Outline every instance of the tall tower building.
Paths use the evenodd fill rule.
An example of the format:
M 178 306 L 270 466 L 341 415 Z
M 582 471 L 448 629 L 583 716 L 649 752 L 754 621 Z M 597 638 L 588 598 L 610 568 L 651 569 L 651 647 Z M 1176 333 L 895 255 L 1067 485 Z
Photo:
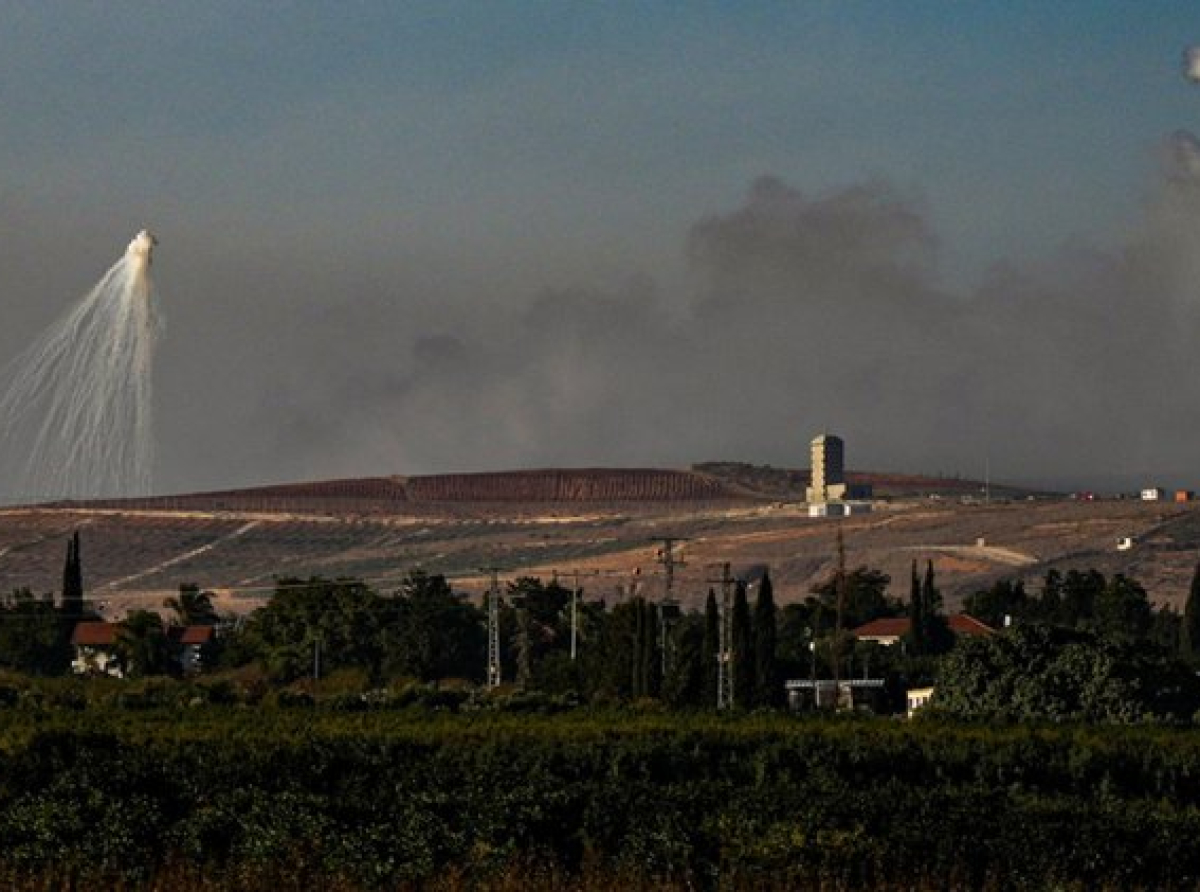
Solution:
M 806 500 L 810 503 L 823 503 L 845 499 L 847 492 L 844 470 L 844 443 L 841 438 L 830 434 L 821 434 L 811 441 L 811 476 L 810 485 L 806 491 Z

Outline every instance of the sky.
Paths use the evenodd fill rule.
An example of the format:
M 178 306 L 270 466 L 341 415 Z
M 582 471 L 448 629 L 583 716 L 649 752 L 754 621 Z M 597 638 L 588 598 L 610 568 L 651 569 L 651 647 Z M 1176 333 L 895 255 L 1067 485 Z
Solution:
M 171 492 L 330 477 L 562 466 L 685 466 L 710 459 L 805 467 L 808 439 L 826 429 L 844 436 L 851 468 L 978 476 L 1068 486 L 1149 479 L 1200 486 L 1200 149 L 1200 86 L 1184 77 L 1184 51 L 1200 41 L 1200 11 L 1186 2 L 469 3 L 5 3 L 0 31 L 0 363 L 10 361 L 93 285 L 144 225 L 161 239 L 153 270 L 166 326 L 155 364 L 156 489 Z

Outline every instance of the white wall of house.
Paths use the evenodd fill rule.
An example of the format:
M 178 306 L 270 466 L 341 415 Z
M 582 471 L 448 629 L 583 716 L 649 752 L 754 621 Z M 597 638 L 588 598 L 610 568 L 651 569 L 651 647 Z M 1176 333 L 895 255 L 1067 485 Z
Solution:
M 101 674 L 119 678 L 123 676 L 123 671 L 115 655 L 106 649 L 86 646 L 76 646 L 76 653 L 71 665 L 72 670 L 75 674 L 84 675 L 90 675 Z
M 934 690 L 933 686 L 932 687 L 919 688 L 909 689 L 906 694 L 907 706 L 907 717 L 912 718 L 915 712 L 927 705 L 933 696 Z

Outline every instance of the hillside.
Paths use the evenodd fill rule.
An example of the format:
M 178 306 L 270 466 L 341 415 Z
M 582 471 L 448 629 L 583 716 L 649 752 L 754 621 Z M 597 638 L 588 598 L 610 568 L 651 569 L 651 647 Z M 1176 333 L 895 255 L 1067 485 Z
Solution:
M 731 462 L 713 462 L 694 465 L 690 470 L 630 469 L 557 469 L 344 479 L 132 499 L 91 500 L 85 503 L 58 502 L 52 507 L 125 510 L 226 511 L 307 514 L 429 515 L 470 505 L 471 510 L 521 514 L 525 506 L 537 513 L 549 505 L 619 505 L 625 507 L 682 503 L 783 500 L 802 500 L 810 472 Z M 879 499 L 924 496 L 962 497 L 979 495 L 984 487 L 977 481 L 921 476 L 850 471 L 846 477 L 852 485 L 870 485 Z M 999 497 L 1024 497 L 1029 491 L 995 486 L 993 493 Z
M 836 521 L 809 518 L 794 489 L 807 474 L 741 465 L 703 465 L 692 471 L 548 471 L 413 478 L 386 477 L 323 482 L 147 499 L 0 509 L 0 592 L 26 586 L 40 593 L 58 590 L 67 535 L 81 529 L 88 595 L 116 612 L 136 604 L 157 604 L 181 583 L 192 582 L 221 593 L 224 607 L 245 610 L 266 596 L 279 575 L 363 577 L 386 592 L 414 567 L 453 576 L 462 589 L 479 591 L 482 566 L 502 567 L 506 579 L 525 574 L 577 579 L 591 597 L 658 596 L 662 585 L 656 554 L 663 536 L 680 538 L 678 595 L 698 606 L 723 561 L 740 570 L 769 565 L 781 602 L 799 599 L 831 571 Z M 876 567 L 896 579 L 893 592 L 904 596 L 912 561 L 932 560 L 949 603 L 1005 575 L 1037 579 L 1049 568 L 1096 567 L 1107 573 L 1126 572 L 1143 582 L 1156 600 L 1181 605 L 1200 547 L 1200 518 L 1194 505 L 1119 501 L 1079 502 L 1061 499 L 979 501 L 977 483 L 895 475 L 853 475 L 852 480 L 873 482 L 878 497 L 873 513 L 842 520 L 849 563 Z M 1118 552 L 1115 543 L 1120 536 L 1135 537 L 1135 548 Z
M 753 493 L 740 493 L 712 475 L 685 471 L 642 469 L 558 469 L 483 473 L 332 480 L 270 486 L 242 490 L 196 493 L 150 498 L 90 501 L 85 507 L 142 510 L 248 511 L 298 513 L 422 514 L 444 505 L 484 503 L 619 503 L 724 500 Z M 66 502 L 61 507 L 79 507 Z

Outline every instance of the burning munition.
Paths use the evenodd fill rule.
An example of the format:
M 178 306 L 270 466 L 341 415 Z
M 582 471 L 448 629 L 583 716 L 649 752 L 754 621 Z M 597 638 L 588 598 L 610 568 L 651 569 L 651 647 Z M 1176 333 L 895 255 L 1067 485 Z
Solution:
M 1193 46 L 1184 51 L 1184 76 L 1190 81 L 1194 83 L 1200 83 L 1200 46 Z
M 7 497 L 23 501 L 145 494 L 151 490 L 153 457 L 151 369 L 155 344 L 160 327 L 149 270 L 156 239 L 147 229 L 134 236 L 124 253 L 93 288 L 0 373 L 0 484 L 8 488 Z
M 149 230 L 143 229 L 132 239 L 127 248 L 126 255 L 133 263 L 146 267 L 150 266 L 152 259 L 152 252 L 157 243 L 157 239 Z

